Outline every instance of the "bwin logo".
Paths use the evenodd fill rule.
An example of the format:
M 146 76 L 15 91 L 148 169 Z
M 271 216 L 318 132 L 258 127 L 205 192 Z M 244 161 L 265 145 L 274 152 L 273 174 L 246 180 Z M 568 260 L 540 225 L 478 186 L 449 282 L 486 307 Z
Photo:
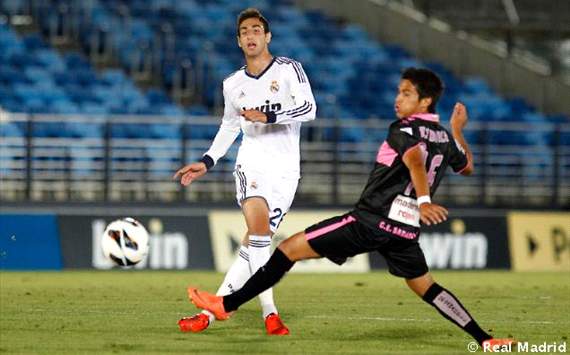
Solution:
M 270 112 L 275 112 L 281 110 L 282 106 L 280 103 L 276 103 L 270 104 L 270 100 L 265 100 L 265 104 L 257 107 L 256 107 L 250 109 L 256 110 L 267 113 Z M 248 110 L 247 108 L 243 107 L 243 111 Z
M 477 232 L 466 232 L 465 224 L 462 220 L 456 219 L 451 222 L 451 233 L 423 233 L 419 241 L 425 255 L 428 266 L 435 269 L 443 268 L 460 269 L 480 269 L 486 267 L 488 259 L 488 239 L 483 233 Z

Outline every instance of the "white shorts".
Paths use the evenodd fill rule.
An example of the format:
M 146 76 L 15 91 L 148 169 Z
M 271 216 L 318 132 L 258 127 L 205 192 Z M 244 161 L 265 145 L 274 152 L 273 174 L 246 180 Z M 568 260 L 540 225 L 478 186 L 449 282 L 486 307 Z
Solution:
M 289 210 L 294 198 L 297 188 L 299 179 L 297 177 L 285 176 L 281 174 L 273 174 L 245 168 L 238 164 L 235 169 L 234 175 L 236 186 L 236 198 L 237 202 L 240 207 L 243 200 L 252 197 L 261 197 L 265 199 L 269 207 L 270 225 L 271 232 L 275 233 L 284 216 Z

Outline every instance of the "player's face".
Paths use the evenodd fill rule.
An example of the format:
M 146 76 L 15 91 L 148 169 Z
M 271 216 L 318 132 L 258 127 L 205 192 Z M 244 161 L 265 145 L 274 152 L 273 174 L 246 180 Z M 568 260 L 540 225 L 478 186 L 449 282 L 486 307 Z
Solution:
M 395 110 L 397 118 L 403 118 L 408 117 L 416 113 L 423 113 L 428 112 L 428 107 L 431 102 L 431 98 L 424 98 L 420 100 L 418 91 L 412 83 L 412 82 L 404 78 L 400 83 L 398 89 L 398 93 L 395 100 Z
M 256 57 L 265 51 L 271 39 L 271 33 L 265 33 L 264 30 L 263 23 L 257 18 L 250 18 L 243 21 L 239 27 L 238 45 L 243 51 L 246 57 Z

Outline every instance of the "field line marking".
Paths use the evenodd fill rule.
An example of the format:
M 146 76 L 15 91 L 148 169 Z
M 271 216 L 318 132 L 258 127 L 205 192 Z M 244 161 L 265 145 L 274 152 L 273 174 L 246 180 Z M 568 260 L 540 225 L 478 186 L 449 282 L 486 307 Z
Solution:
M 376 317 L 364 316 L 360 317 L 348 316 L 338 316 L 316 315 L 309 315 L 304 318 L 319 319 L 328 319 L 349 320 L 353 320 L 357 321 L 362 320 L 387 321 L 417 322 L 426 322 L 439 321 L 439 319 L 431 319 L 427 318 L 423 319 L 409 318 L 382 317 Z M 521 323 L 534 324 L 554 324 L 554 321 L 517 321 Z M 507 323 L 511 323 L 511 320 L 493 320 L 485 319 L 486 321 L 491 322 L 500 323 L 502 322 Z M 569 323 L 567 322 L 561 322 L 564 323 Z

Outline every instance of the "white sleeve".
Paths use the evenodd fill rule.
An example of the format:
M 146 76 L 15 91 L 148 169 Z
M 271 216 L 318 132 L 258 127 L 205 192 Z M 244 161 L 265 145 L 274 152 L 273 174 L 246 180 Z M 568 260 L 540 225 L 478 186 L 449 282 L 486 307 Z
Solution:
M 224 99 L 224 112 L 221 125 L 208 151 L 204 155 L 202 160 L 206 165 L 209 170 L 218 160 L 225 155 L 233 143 L 240 133 L 240 117 L 239 113 L 232 104 L 224 85 L 223 93 Z
M 292 60 L 291 61 L 288 66 L 289 71 L 288 72 L 287 78 L 291 92 L 290 93 L 293 99 L 294 105 L 280 110 L 274 113 L 270 113 L 268 117 L 268 123 L 281 124 L 287 124 L 295 122 L 305 122 L 314 120 L 316 116 L 316 112 L 317 108 L 309 81 L 300 63 Z

